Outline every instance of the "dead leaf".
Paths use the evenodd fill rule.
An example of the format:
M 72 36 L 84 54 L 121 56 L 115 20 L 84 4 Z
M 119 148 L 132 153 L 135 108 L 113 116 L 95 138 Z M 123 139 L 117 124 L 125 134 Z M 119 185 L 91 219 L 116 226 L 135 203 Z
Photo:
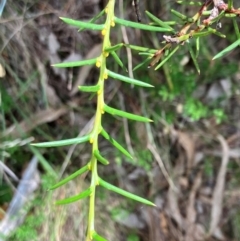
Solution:
M 160 211 L 160 214 L 158 210 L 150 207 L 146 207 L 146 208 L 141 209 L 141 216 L 147 224 L 149 230 L 149 234 L 148 235 L 147 240 L 152 241 L 165 241 L 169 240 L 168 221 L 166 216 L 163 211 Z
M 222 212 L 222 208 L 223 196 L 225 184 L 225 179 L 227 170 L 227 166 L 229 161 L 229 148 L 225 139 L 220 135 L 217 137 L 221 144 L 222 148 L 222 160 L 220 168 L 218 173 L 215 187 L 213 193 L 212 203 L 211 216 L 211 220 L 210 224 L 209 235 L 210 235 L 214 234 L 218 227 L 220 219 L 221 219 Z
M 187 224 L 186 231 L 186 235 L 185 240 L 188 241 L 196 240 L 195 236 L 197 227 L 196 228 L 196 223 L 195 223 L 197 215 L 195 208 L 195 201 L 197 192 L 201 185 L 202 181 L 202 174 L 203 173 L 199 172 L 194 180 L 194 183 L 190 193 L 188 202 L 187 207 L 187 216 L 186 220 Z
M 147 147 L 154 157 L 158 164 L 164 176 L 168 182 L 168 183 L 172 190 L 173 189 L 176 193 L 178 190 L 169 174 L 162 160 L 154 143 L 150 144 L 150 141 L 147 146 Z
M 182 215 L 179 209 L 178 202 L 178 193 L 176 192 L 170 187 L 168 191 L 167 201 L 168 205 L 167 211 L 168 215 L 174 219 L 178 226 L 181 230 L 185 230 L 186 225 L 186 221 Z
M 194 157 L 195 153 L 195 141 L 192 136 L 191 137 L 188 133 L 180 131 L 177 131 L 178 141 L 181 146 L 182 146 L 186 153 L 187 161 L 187 169 L 190 170 L 192 168 L 193 164 Z

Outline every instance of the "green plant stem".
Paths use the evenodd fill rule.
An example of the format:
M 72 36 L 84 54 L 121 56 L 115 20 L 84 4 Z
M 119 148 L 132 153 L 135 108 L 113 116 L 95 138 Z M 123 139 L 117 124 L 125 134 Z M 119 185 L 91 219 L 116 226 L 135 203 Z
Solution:
M 104 112 L 104 83 L 108 76 L 107 75 L 106 60 L 108 53 L 104 51 L 106 48 L 110 47 L 110 41 L 109 39 L 111 26 L 114 26 L 114 12 L 115 0 L 109 0 L 109 1 L 105 9 L 107 16 L 104 29 L 102 30 L 102 34 L 104 38 L 103 41 L 102 52 L 98 59 L 96 64 L 100 69 L 99 79 L 97 84 L 99 87 L 97 99 L 97 107 L 95 120 L 93 129 L 91 135 L 90 141 L 92 144 L 92 149 L 91 168 L 92 174 L 91 179 L 91 183 L 92 193 L 90 197 L 89 211 L 88 224 L 88 229 L 87 234 L 86 241 L 91 241 L 94 231 L 95 233 L 94 226 L 95 196 L 99 178 L 98 179 L 97 164 L 97 160 L 94 154 L 95 151 L 98 151 L 98 136 L 102 129 L 101 120 L 102 122 L 102 116 Z
M 233 0 L 228 0 L 228 9 L 232 9 L 233 7 Z

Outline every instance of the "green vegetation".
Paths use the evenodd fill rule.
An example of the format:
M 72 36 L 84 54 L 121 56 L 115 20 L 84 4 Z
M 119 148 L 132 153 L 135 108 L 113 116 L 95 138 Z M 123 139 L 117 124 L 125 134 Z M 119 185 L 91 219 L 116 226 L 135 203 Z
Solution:
M 106 140 L 115 148 L 114 159 L 120 166 L 123 162 L 121 157 L 125 156 L 127 162 L 134 166 L 140 167 L 149 172 L 152 165 L 153 159 L 148 149 L 142 149 L 137 142 L 141 138 L 131 131 L 131 140 L 135 145 L 131 152 L 128 143 L 124 143 L 122 134 L 113 138 L 109 130 L 108 125 L 113 118 L 129 120 L 130 128 L 134 126 L 133 121 L 141 122 L 148 128 L 151 123 L 161 122 L 163 127 L 177 123 L 179 117 L 190 122 L 213 119 L 217 125 L 229 120 L 224 105 L 232 98 L 234 86 L 230 86 L 229 93 L 222 89 L 214 99 L 209 93 L 208 99 L 203 97 L 200 92 L 200 87 L 205 88 L 205 95 L 212 79 L 227 78 L 238 72 L 238 65 L 234 62 L 226 63 L 220 62 L 219 58 L 224 57 L 240 46 L 240 36 L 237 20 L 240 10 L 233 7 L 233 1 L 229 0 L 226 4 L 215 6 L 218 12 L 208 12 L 213 1 L 206 1 L 199 6 L 193 16 L 187 16 L 172 8 L 173 19 L 165 21 L 146 11 L 150 23 L 143 24 L 120 18 L 115 15 L 116 0 L 109 0 L 103 10 L 88 22 L 62 17 L 60 18 L 64 24 L 75 27 L 80 31 L 97 31 L 102 41 L 100 56 L 78 61 L 58 63 L 51 65 L 58 69 L 71 69 L 89 66 L 96 70 L 99 76 L 90 84 L 77 87 L 82 95 L 90 97 L 89 103 L 93 102 L 96 106 L 93 124 L 89 131 L 79 136 L 60 135 L 56 140 L 48 135 L 48 126 L 45 131 L 35 127 L 35 135 L 40 135 L 43 142 L 31 143 L 25 150 L 37 155 L 44 171 L 56 180 L 57 174 L 49 164 L 49 159 L 61 160 L 64 155 L 63 150 L 56 159 L 51 153 L 53 147 L 58 148 L 78 144 L 90 147 L 90 153 L 86 162 L 78 170 L 51 186 L 50 190 L 60 188 L 71 181 L 84 175 L 89 175 L 89 187 L 84 186 L 78 194 L 56 201 L 57 205 L 69 204 L 84 199 L 89 199 L 89 204 L 86 240 L 106 241 L 100 230 L 96 230 L 95 225 L 98 216 L 96 212 L 96 192 L 100 187 L 146 205 L 155 206 L 153 202 L 109 183 L 106 177 L 101 175 L 99 167 L 103 169 L 111 163 L 105 151 L 101 149 L 101 140 Z M 11 97 L 2 87 L 0 92 L 1 112 L 1 117 L 4 121 L 8 117 L 13 123 L 18 123 L 19 116 L 27 120 L 27 114 L 22 111 L 35 96 L 22 97 L 30 86 L 35 76 L 40 76 L 40 71 L 34 71 L 27 80 L 23 81 L 17 76 L 14 76 L 19 88 L 15 102 Z M 129 96 L 140 96 L 142 89 L 148 94 L 152 103 L 143 103 L 136 97 L 136 103 L 142 106 L 132 113 L 130 105 L 123 109 L 114 103 L 109 102 L 106 96 L 106 87 L 111 82 L 121 83 L 128 88 L 124 92 Z M 164 40 L 153 47 L 144 45 L 140 46 L 116 41 L 112 36 L 121 26 L 146 31 L 154 38 L 153 42 L 158 42 L 156 34 L 162 33 Z M 235 37 L 231 36 L 231 43 L 212 57 L 208 50 L 210 44 L 205 40 L 213 35 L 219 38 L 228 38 L 228 33 L 223 34 L 217 23 L 231 17 Z M 20 241 L 37 239 L 37 230 L 44 220 L 44 214 L 36 216 L 27 217 L 25 224 L 11 237 Z M 135 78 L 127 71 L 127 59 L 120 54 L 126 49 L 131 50 L 133 54 L 139 54 L 143 61 L 133 67 Z M 25 156 L 17 145 L 10 148 L 3 148 L 2 155 L 3 160 L 7 153 L 23 165 Z M 213 176 L 213 164 L 207 159 L 203 168 L 206 176 Z M 134 233 L 127 237 L 127 241 L 136 241 L 140 238 Z M 239 222 L 239 214 L 237 214 L 233 222 L 234 228 Z M 43 155 L 40 148 L 46 148 L 48 160 Z M 149 138 L 149 128 L 144 138 L 147 142 Z M 2 123 L 2 130 L 6 130 L 6 122 Z M 188 5 L 188 1 L 180 1 L 184 6 Z M 22 131 L 22 127 L 17 124 L 17 129 Z M 239 237 L 239 232 L 235 229 L 236 237 Z M 71 105 L 72 109 L 82 107 Z M 14 111 L 18 113 L 17 117 L 13 116 Z M 20 103 L 15 103 L 19 97 Z M 48 105 L 46 100 L 43 105 Z M 189 8 L 193 5 L 191 1 Z M 157 75 L 155 71 L 162 74 Z M 133 85 L 134 89 L 129 90 Z

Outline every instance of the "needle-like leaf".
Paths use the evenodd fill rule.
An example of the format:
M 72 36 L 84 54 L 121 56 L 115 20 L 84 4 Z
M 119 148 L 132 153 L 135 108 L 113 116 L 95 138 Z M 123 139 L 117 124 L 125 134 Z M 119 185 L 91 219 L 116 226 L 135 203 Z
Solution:
M 89 170 L 89 165 L 86 165 L 84 166 L 80 169 L 72 174 L 66 178 L 62 180 L 56 184 L 51 187 L 50 190 L 56 189 L 57 188 L 65 184 L 78 176 Z
M 61 63 L 54 64 L 52 65 L 53 67 L 62 68 L 74 67 L 78 67 L 87 65 L 91 65 L 95 64 L 97 59 L 96 58 L 92 58 L 94 59 L 91 59 L 80 61 L 69 62 Z
M 118 74 L 109 70 L 108 71 L 108 76 L 112 77 L 112 78 L 116 79 L 132 84 L 144 87 L 155 87 L 151 85 L 142 81 L 130 78 L 131 77 L 127 77 L 123 75 Z
M 226 48 L 213 57 L 213 61 L 214 60 L 218 58 L 222 57 L 231 51 L 235 48 L 240 45 L 240 39 L 239 39 Z
M 93 23 L 103 15 L 104 15 L 105 11 L 105 9 L 103 9 L 103 10 L 89 21 L 89 23 Z M 85 29 L 84 27 L 83 27 L 79 29 L 79 32 Z
M 179 48 L 179 45 L 177 45 L 173 51 L 165 58 L 163 59 L 165 60 L 161 61 L 162 62 L 158 65 L 157 66 L 155 69 L 156 71 L 158 69 L 170 59 L 173 55 Z
M 98 150 L 95 150 L 94 153 L 94 155 L 98 161 L 99 161 L 104 165 L 108 165 L 109 163 L 109 161 L 102 156 Z
M 123 63 L 116 53 L 115 51 L 112 51 L 110 52 L 113 57 L 118 64 L 121 68 L 124 68 L 124 64 Z M 126 68 L 125 69 L 126 71 Z
M 96 92 L 100 89 L 100 85 L 95 85 L 93 86 L 78 86 L 79 90 L 83 92 L 91 92 L 95 93 Z
M 102 129 L 101 133 L 104 138 L 106 139 L 114 146 L 125 155 L 129 158 L 132 159 L 132 157 L 130 153 L 124 148 L 115 140 L 103 129 Z
M 136 66 L 134 67 L 133 71 L 137 70 L 139 68 L 147 63 L 151 60 L 151 56 L 147 58 L 142 62 Z
M 104 51 L 108 52 L 115 51 L 119 49 L 123 46 L 125 45 L 122 43 L 119 44 L 115 45 L 104 49 Z
M 114 20 L 117 23 L 124 26 L 129 27 L 145 30 L 149 31 L 164 32 L 172 32 L 172 27 L 171 29 L 167 28 L 158 27 L 144 24 L 139 23 L 126 20 L 115 17 Z
M 70 19 L 68 18 L 60 17 L 60 19 L 64 21 L 66 23 L 73 26 L 80 28 L 82 28 L 94 30 L 100 30 L 100 31 L 104 29 L 104 24 L 98 24 L 90 23 L 82 21 Z
M 108 240 L 104 238 L 95 232 L 94 232 L 92 236 L 93 239 L 97 241 L 108 241 Z
M 54 147 L 70 145 L 74 144 L 78 144 L 83 143 L 89 141 L 90 137 L 90 135 L 86 135 L 86 136 L 75 138 L 64 140 L 55 141 L 49 142 L 36 143 L 30 144 L 37 147 Z
M 165 28 L 170 29 L 173 31 L 173 29 L 167 24 L 149 12 L 147 11 L 145 11 L 147 15 L 149 18 L 160 26 Z
M 105 104 L 104 107 L 104 111 L 112 115 L 115 115 L 123 117 L 129 119 L 142 122 L 151 122 L 153 121 L 148 118 L 141 116 L 137 115 L 127 112 L 116 109 L 109 106 Z
M 133 50 L 134 50 L 141 52 L 145 52 L 154 53 L 158 50 L 156 49 L 151 49 L 144 47 L 135 45 L 125 44 L 125 46 Z
M 196 56 L 191 46 L 189 45 L 191 44 L 188 44 L 188 48 L 192 59 L 198 73 L 199 75 L 200 73 L 200 68 L 197 61 Z
M 136 195 L 119 188 L 105 181 L 100 178 L 99 179 L 99 185 L 107 189 L 115 192 L 126 197 L 137 201 L 148 205 L 155 206 L 156 206 L 155 204 L 147 200 Z
M 92 192 L 92 188 L 90 186 L 89 188 L 79 194 L 75 196 L 72 196 L 72 197 L 57 201 L 56 202 L 55 204 L 59 205 L 73 203 L 71 202 L 75 202 L 86 197 L 90 196 Z

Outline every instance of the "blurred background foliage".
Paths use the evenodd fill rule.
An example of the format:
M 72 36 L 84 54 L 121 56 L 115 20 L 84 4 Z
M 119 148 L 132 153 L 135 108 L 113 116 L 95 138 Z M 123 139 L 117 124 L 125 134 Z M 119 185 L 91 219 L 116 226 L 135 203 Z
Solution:
M 135 78 L 152 84 L 156 88 L 141 90 L 110 79 L 106 81 L 105 100 L 112 106 L 139 114 L 145 114 L 155 121 L 151 125 L 123 120 L 104 115 L 105 128 L 134 155 L 134 160 L 128 160 L 110 146 L 106 141 L 102 140 L 99 147 L 111 162 L 109 166 L 98 168 L 102 175 L 112 183 L 154 201 L 159 208 L 149 208 L 100 189 L 98 194 L 96 212 L 96 227 L 110 240 L 146 241 L 167 240 L 240 240 L 240 213 L 239 209 L 240 191 L 239 113 L 240 101 L 239 83 L 240 79 L 239 47 L 222 58 L 212 61 L 213 56 L 236 40 L 231 18 L 224 18 L 221 30 L 226 35 L 225 39 L 215 36 L 201 38 L 198 58 L 201 74 L 197 73 L 186 46 L 182 47 L 162 68 L 156 71 L 144 65 L 133 73 Z M 39 158 L 37 173 L 39 177 L 39 184 L 27 205 L 27 214 L 22 225 L 14 232 L 9 240 L 27 241 L 32 240 L 82 240 L 85 235 L 87 206 L 84 201 L 66 206 L 54 206 L 54 201 L 80 192 L 89 180 L 87 176 L 81 177 L 56 191 L 48 192 L 48 188 L 61 177 L 66 176 L 84 165 L 90 157 L 90 148 L 87 144 L 71 147 L 36 149 L 28 145 L 33 139 L 37 142 L 72 138 L 85 133 L 91 128 L 96 106 L 96 98 L 76 91 L 79 84 L 95 85 L 98 71 L 95 67 L 64 69 L 55 69 L 50 65 L 59 62 L 74 61 L 97 56 L 100 50 L 101 34 L 93 31 L 78 31 L 60 21 L 59 16 L 88 21 L 103 9 L 107 0 L 80 0 L 16 1 L 8 0 L 0 20 L 0 62 L 1 66 L 0 89 L 0 151 L 1 171 L 0 200 L 2 221 L 19 181 L 14 178 L 14 173 L 20 180 L 33 155 Z M 180 22 L 175 28 L 182 26 L 180 21 L 169 10 L 173 9 L 192 17 L 200 7 L 180 4 L 173 0 L 153 1 L 139 0 L 139 8 L 143 24 L 150 22 L 145 15 L 145 9 L 165 21 L 172 20 Z M 131 44 L 158 49 L 163 38 L 162 33 L 148 33 L 138 30 L 117 27 L 111 32 L 112 45 L 127 41 Z M 133 21 L 137 21 L 131 0 L 118 0 L 115 15 Z M 131 63 L 135 66 L 145 60 L 145 56 L 139 55 L 136 51 L 128 52 L 123 49 L 117 53 L 126 66 Z M 229 160 L 225 169 L 221 206 L 217 203 L 214 194 L 221 190 L 217 184 L 223 158 L 226 154 Z M 109 59 L 115 72 L 124 73 L 117 64 Z M 216 220 L 217 225 L 210 235 L 206 236 Z M 217 216 L 213 216 L 213 206 L 221 213 Z M 162 171 L 162 164 L 167 169 L 168 177 Z M 228 147 L 228 152 L 224 151 L 222 139 Z M 234 1 L 235 8 L 240 7 L 239 1 Z M 177 194 L 173 192 L 173 184 L 178 190 Z

